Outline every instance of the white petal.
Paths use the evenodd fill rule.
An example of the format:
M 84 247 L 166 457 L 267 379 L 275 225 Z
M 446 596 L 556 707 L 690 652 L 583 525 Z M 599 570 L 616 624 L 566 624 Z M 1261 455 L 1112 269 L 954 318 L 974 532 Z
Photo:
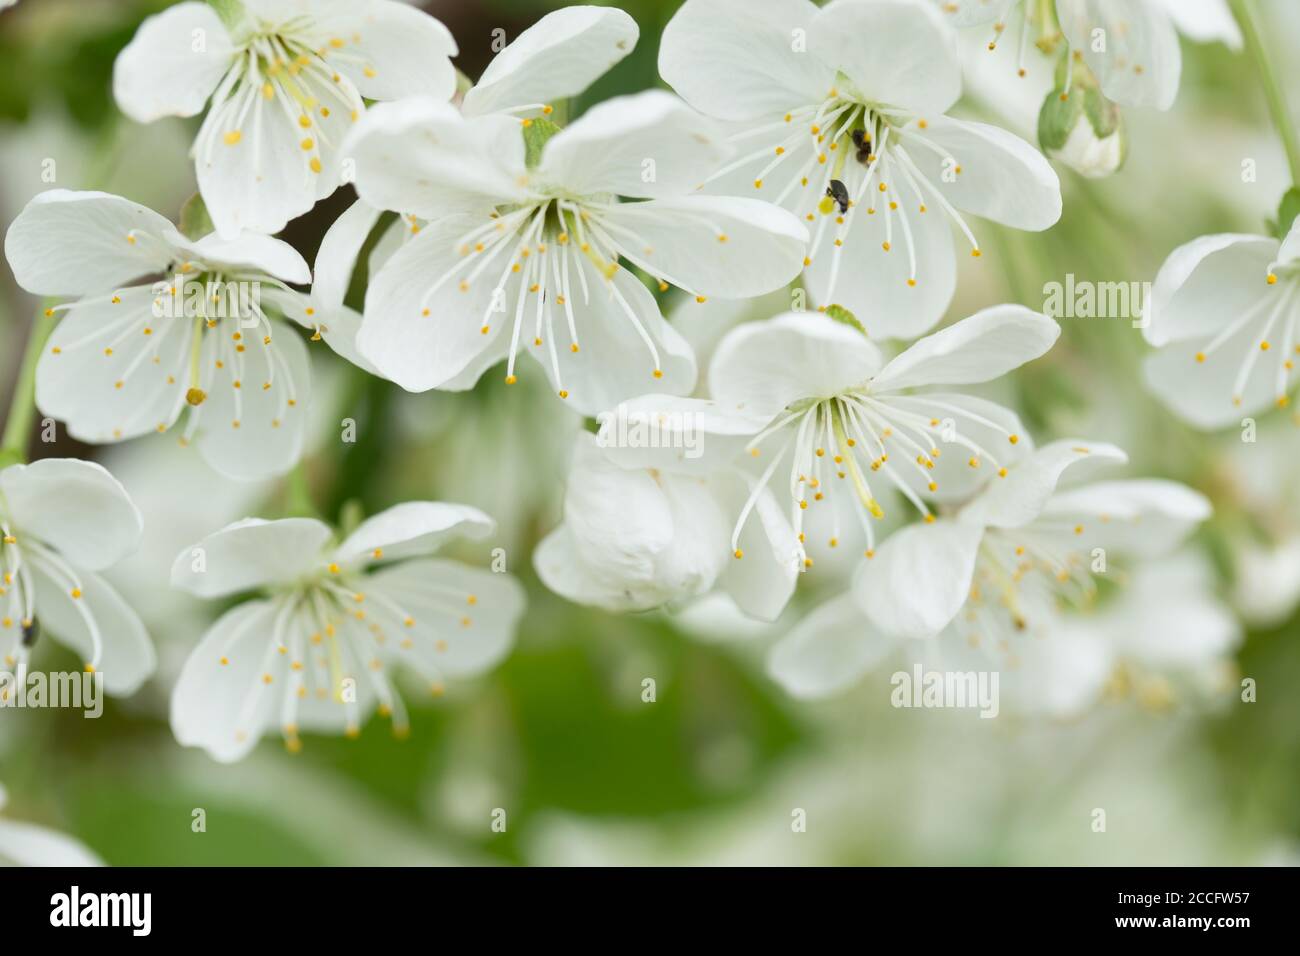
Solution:
M 380 218 L 381 211 L 358 199 L 329 228 L 322 239 L 315 261 L 312 279 L 312 296 L 324 307 L 337 308 L 342 306 L 360 253 L 370 233 Z
M 875 557 L 863 563 L 854 578 L 853 593 L 859 606 L 883 635 L 893 639 L 928 638 L 936 636 L 950 623 L 969 597 L 978 550 L 984 531 L 977 525 L 944 520 L 907 526 L 891 535 L 878 550 Z
M 652 389 L 671 394 L 688 394 L 694 387 L 697 371 L 692 350 L 679 333 L 662 318 L 657 301 L 641 281 L 621 267 L 609 281 L 586 258 L 578 258 L 576 266 L 584 272 L 591 298 L 584 303 L 577 278 L 573 277 L 573 310 L 580 351 L 573 354 L 566 344 L 558 346 L 556 360 L 561 378 L 556 378 L 547 344 L 527 344 L 528 353 L 545 369 L 553 388 L 569 392 L 565 403 L 581 414 L 592 416 L 616 407 L 619 403 Z M 660 377 L 655 377 L 655 358 L 620 302 L 620 296 L 635 316 L 658 353 Z M 563 316 L 555 315 L 552 337 L 569 338 Z
M 1127 462 L 1127 457 L 1123 451 L 1113 445 L 1068 439 L 1048 444 L 1009 469 L 1006 477 L 993 481 L 961 513 L 961 521 L 975 524 L 1008 528 L 1022 527 L 1040 515 L 1067 471 L 1076 479 L 1098 467 Z
M 123 487 L 106 469 L 95 463 L 74 459 L 43 459 L 28 465 L 13 465 L 0 472 L 0 490 L 17 529 L 16 535 L 29 534 L 50 546 L 79 567 L 91 570 L 102 570 L 115 564 L 138 546 L 144 529 L 141 515 Z
M 249 517 L 234 523 L 208 536 L 178 555 L 171 570 L 171 585 L 200 597 L 219 597 L 266 585 L 289 582 L 324 565 L 323 550 L 332 535 L 331 528 L 318 520 L 306 518 L 289 518 L 270 521 Z
M 961 95 L 961 70 L 955 33 L 929 3 L 916 3 L 911 0 L 854 0 L 829 4 L 814 20 L 809 33 L 809 52 L 846 74 L 858 93 L 870 102 L 938 114 L 946 112 Z
M 340 73 L 347 75 L 363 96 L 371 100 L 393 100 L 409 96 L 423 95 L 449 101 L 455 90 L 455 71 L 450 61 L 459 51 L 451 32 L 439 20 L 419 9 L 394 0 L 371 0 L 361 3 L 353 24 L 340 23 L 339 38 L 348 44 L 340 51 L 348 56 L 330 61 Z
M 251 344 L 249 353 L 262 353 L 244 357 L 244 372 L 249 380 L 238 379 L 240 388 L 233 387 L 239 370 L 228 366 L 213 381 L 201 409 L 201 421 L 195 439 L 200 454 L 211 467 L 227 477 L 249 481 L 283 473 L 293 467 L 301 456 L 307 424 L 307 406 L 311 392 L 311 368 L 306 346 L 296 333 L 280 328 L 273 337 L 273 345 Z M 273 377 L 267 372 L 266 364 L 278 357 Z
M 751 438 L 767 424 L 767 419 L 733 413 L 715 401 L 659 394 L 648 394 L 630 399 L 596 415 L 600 426 L 596 439 L 607 458 L 625 468 L 655 468 L 679 473 L 706 474 L 735 459 Z
M 726 120 L 750 120 L 782 114 L 791 109 L 819 102 L 826 96 L 834 80 L 834 69 L 796 46 L 802 41 L 805 46 L 809 27 L 820 11 L 808 0 L 686 0 L 664 29 L 659 52 L 659 71 L 664 80 L 691 105 L 709 115 Z
M 501 258 L 463 292 L 458 279 L 443 282 L 431 296 L 427 295 L 437 281 L 460 263 L 463 257 L 456 247 L 458 240 L 485 220 L 455 215 L 430 224 L 389 259 L 377 275 L 373 275 L 367 289 L 364 317 L 356 339 L 358 350 L 381 374 L 409 391 L 471 388 L 485 370 L 504 358 L 510 343 L 510 309 L 519 293 L 521 277 L 510 276 L 498 301 L 493 295 L 498 276 L 508 260 Z M 505 316 L 494 310 L 498 304 L 508 310 Z
M 545 587 L 573 603 L 616 611 L 645 610 L 660 603 L 657 594 L 646 600 L 612 580 L 593 573 L 581 556 L 581 548 L 568 524 L 561 524 L 544 537 L 533 551 L 532 561 L 534 570 Z
M 225 27 L 211 6 L 200 2 L 183 2 L 145 19 L 130 42 L 117 56 L 113 72 L 113 93 L 119 108 L 137 122 L 148 123 L 166 116 L 190 117 L 198 114 L 233 62 L 235 51 Z
M 1276 362 L 1284 360 L 1280 354 L 1275 359 L 1260 350 L 1257 327 L 1241 330 L 1202 361 L 1197 360 L 1207 345 L 1207 340 L 1178 341 L 1164 347 L 1143 361 L 1143 378 L 1146 385 L 1176 416 L 1198 428 L 1217 429 L 1239 424 L 1245 419 L 1277 405 Z M 1255 360 L 1255 368 L 1238 394 L 1236 384 L 1244 363 Z
M 361 314 L 342 304 L 330 305 L 316 297 L 275 288 L 262 289 L 262 307 L 270 314 L 279 314 L 314 334 L 318 334 L 334 352 L 347 361 L 372 374 L 378 374 L 377 370 L 358 350 L 356 341 L 362 322 Z
M 639 29 L 632 17 L 620 9 L 594 6 L 572 6 L 551 12 L 522 33 L 493 58 L 473 88 L 466 93 L 462 108 L 466 115 L 474 116 L 531 104 L 548 104 L 580 94 L 598 78 L 632 51 L 638 39 Z
M 423 559 L 410 561 L 377 572 L 366 579 L 366 590 L 402 608 L 415 622 L 409 626 L 392 622 L 391 633 L 412 638 L 412 647 L 396 652 L 391 659 L 404 663 L 409 652 L 416 667 L 428 677 L 467 677 L 485 672 L 504 658 L 512 646 L 526 603 L 524 590 L 515 577 L 446 560 Z
M 1169 109 L 1176 97 L 1181 71 L 1181 53 L 1173 24 L 1161 3 L 1136 3 L 1131 0 L 1058 0 L 1057 11 L 1061 28 L 1074 51 L 1082 54 L 1089 68 L 1096 74 L 1107 97 L 1125 106 Z M 1095 41 L 1104 38 L 1104 45 Z
M 818 313 L 788 313 L 766 321 L 743 324 L 726 335 L 715 352 L 709 371 L 710 387 L 719 402 L 751 417 L 770 418 L 796 400 L 813 397 L 828 397 L 868 381 L 881 367 L 880 353 L 858 330 Z
M 941 319 L 952 301 L 957 275 L 952 228 L 942 212 L 932 206 L 922 215 L 914 205 L 901 212 L 907 216 L 916 263 L 914 276 L 908 242 L 897 219 L 887 228 L 884 206 L 874 207 L 865 202 L 852 209 L 842 248 L 834 246 L 832 226 L 805 273 L 805 281 L 813 303 L 819 307 L 838 304 L 852 312 L 873 339 L 913 339 L 929 330 Z M 891 250 L 883 249 L 888 238 Z
M 6 232 L 5 253 L 19 285 L 35 295 L 76 295 L 107 292 L 136 278 L 164 270 L 174 254 L 162 237 L 174 231 L 169 221 L 145 207 L 118 196 L 100 192 L 56 189 L 39 193 L 27 205 Z
M 293 284 L 308 284 L 311 280 L 311 272 L 301 254 L 287 242 L 255 232 L 242 232 L 231 238 L 223 238 L 214 232 L 192 243 L 178 233 L 174 233 L 174 243 L 178 249 L 186 252 L 206 265 L 215 267 L 224 272 L 254 270 Z
M 850 594 L 844 594 L 819 606 L 793 628 L 790 633 L 771 649 L 766 666 L 768 675 L 794 697 L 805 699 L 828 697 L 849 688 L 897 645 L 874 631 Z
M 652 274 L 697 294 L 725 298 L 746 298 L 761 295 L 786 285 L 801 272 L 808 235 L 802 223 L 783 209 L 757 199 L 698 195 L 645 202 L 623 203 L 592 217 L 598 225 L 609 224 L 608 233 L 619 242 L 623 256 Z
M 986 24 L 1004 20 L 1011 7 L 1020 0 L 934 0 L 949 23 L 956 28 L 962 28 Z
M 96 296 L 69 309 L 50 337 L 36 368 L 36 402 L 42 414 L 65 421 L 70 435 L 78 440 L 98 443 L 125 440 L 174 424 L 183 407 L 183 370 L 187 370 L 192 329 L 188 321 L 154 315 L 158 295 L 147 286 L 121 290 L 116 302 Z
M 1162 5 L 1178 30 L 1185 36 L 1197 42 L 1223 41 L 1232 50 L 1241 50 L 1243 41 L 1240 30 L 1228 5 L 1224 0 L 1202 0 L 1196 3 L 1188 3 L 1183 0 L 1162 0 Z
M 215 759 L 226 764 L 241 759 L 251 751 L 265 731 L 278 721 L 281 690 L 263 692 L 262 675 L 282 658 L 277 654 L 267 654 L 279 609 L 277 602 L 253 601 L 235 606 L 210 627 L 184 664 L 171 696 L 170 720 L 173 733 L 180 745 L 202 747 Z
M 1291 265 L 1300 264 L 1300 216 L 1292 222 L 1287 234 L 1283 239 L 1278 254 L 1278 262 Z
M 746 615 L 765 621 L 774 621 L 779 617 L 793 595 L 801 568 L 802 547 L 784 509 L 769 487 L 760 494 L 737 542 L 742 558 L 730 557 L 717 583 Z M 749 486 L 726 476 L 717 476 L 712 480 L 731 520 L 736 518 L 752 490 Z
M 696 112 L 672 94 L 659 90 L 648 90 L 637 94 L 612 98 L 596 106 L 546 142 L 536 176 L 541 181 L 579 196 L 609 193 L 628 197 L 649 198 L 680 196 L 692 191 L 733 152 L 724 131 L 713 121 Z
M 1016 656 L 1016 668 L 1002 668 L 1002 696 L 1008 710 L 1062 719 L 1078 717 L 1097 701 L 1114 670 L 1116 653 L 1096 631 L 1096 622 L 1059 615 L 1045 629 L 1045 635 L 1021 643 Z
M 0 820 L 0 865 L 10 863 L 14 865 L 30 867 L 103 867 L 103 862 L 81 843 L 55 831 L 35 825 L 5 820 Z
M 1107 621 L 1107 631 L 1117 652 L 1146 666 L 1179 670 L 1193 669 L 1222 660 L 1240 645 L 1243 637 L 1242 626 L 1215 596 L 1216 575 L 1207 558 L 1197 551 L 1185 550 L 1161 561 L 1143 563 L 1135 569 L 1129 587 L 1122 592 Z
M 156 659 L 154 649 L 140 617 L 107 582 L 94 573 L 78 572 L 81 597 L 72 598 L 64 582 L 53 579 L 38 566 L 32 576 L 36 594 L 36 615 L 43 630 L 75 652 L 84 663 L 95 662 L 95 645 L 90 621 L 100 639 L 101 654 L 95 669 L 103 675 L 104 689 L 113 696 L 130 696 L 155 671 Z
M 1033 451 L 1033 443 L 1017 415 L 1009 409 L 989 400 L 957 393 L 926 392 L 904 396 L 889 396 L 888 405 L 941 422 L 938 445 L 943 455 L 933 459 L 934 467 L 923 476 L 913 469 L 901 469 L 898 477 L 923 497 L 946 503 L 965 502 L 985 483 L 995 478 L 998 469 L 1018 462 Z M 964 443 L 970 442 L 987 453 L 988 459 Z M 928 486 L 932 481 L 938 487 L 932 493 Z M 980 462 L 975 468 L 970 465 L 972 458 Z M 1011 434 L 1018 437 L 1013 445 L 1009 440 Z M 957 414 L 954 409 L 965 411 L 968 415 Z
M 1149 322 L 1144 334 L 1155 345 L 1213 335 L 1279 287 L 1266 284 L 1271 265 L 1280 249 L 1275 241 L 1259 236 L 1223 234 L 1200 237 L 1174 250 L 1158 272 L 1144 317 Z
M 1199 237 L 1175 249 L 1160 268 L 1144 311 L 1144 336 L 1152 345 L 1161 346 L 1170 341 L 1211 333 L 1222 325 L 1225 317 L 1239 314 L 1265 293 L 1268 264 L 1278 248 L 1271 241 L 1259 236 L 1232 234 L 1217 234 Z M 1179 293 L 1196 273 L 1202 273 L 1194 288 L 1186 296 Z M 1177 299 L 1177 307 L 1169 307 Z
M 399 102 L 378 104 L 365 112 L 342 147 L 343 153 L 355 160 L 357 194 L 373 207 L 417 214 L 420 218 L 433 219 L 526 198 L 525 146 L 518 120 L 499 115 L 467 120 L 449 104 L 426 97 L 413 97 Z
M 338 184 L 338 152 L 321 141 L 315 150 L 304 150 L 300 144 L 306 139 L 298 122 L 299 113 L 291 115 L 279 100 L 266 101 L 254 93 L 253 113 L 241 127 L 235 128 L 237 100 L 227 99 L 226 105 L 210 112 L 194 148 L 197 182 L 214 227 L 222 237 L 233 239 L 244 231 L 269 234 L 279 232 L 291 220 L 309 211 L 321 195 L 328 195 Z M 310 162 L 317 153 L 322 166 L 319 172 L 312 169 Z M 344 122 L 340 108 L 332 125 Z M 229 143 L 226 136 L 239 132 L 238 140 Z
M 1056 322 L 1023 306 L 1003 305 L 988 308 L 918 341 L 886 365 L 872 383 L 872 390 L 879 393 L 915 386 L 982 383 L 997 378 L 1046 353 L 1061 333 Z
M 1166 554 L 1177 548 L 1198 525 L 1210 517 L 1212 510 L 1209 500 L 1202 494 L 1180 483 L 1157 479 L 1136 479 L 1092 483 L 1057 493 L 1048 502 L 1043 511 L 1044 518 L 1086 518 L 1090 539 L 1116 551 L 1154 557 Z
M 398 504 L 365 520 L 336 550 L 335 559 L 339 564 L 372 559 L 376 550 L 381 551 L 383 560 L 432 553 L 453 537 L 462 536 L 477 540 L 492 534 L 496 522 L 478 509 L 466 505 L 427 501 L 413 501 Z
M 949 202 L 961 210 L 1019 229 L 1041 231 L 1055 224 L 1061 216 L 1062 204 L 1059 180 L 1051 165 L 1036 148 L 1014 134 L 992 125 L 937 116 L 927 121 L 924 132 L 914 123 L 900 134 L 900 141 L 907 147 L 909 132 L 922 136 L 949 153 L 945 158 L 919 144 L 908 150 L 909 155 L 921 171 Z M 957 175 L 945 175 L 950 159 L 962 170 Z

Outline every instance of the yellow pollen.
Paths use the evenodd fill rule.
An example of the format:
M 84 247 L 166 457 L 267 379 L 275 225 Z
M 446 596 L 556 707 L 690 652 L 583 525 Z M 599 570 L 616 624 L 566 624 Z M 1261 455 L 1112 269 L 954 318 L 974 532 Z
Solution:
M 1274 285 L 1277 281 L 1277 277 L 1274 273 L 1269 273 L 1266 280 L 1269 285 Z
M 310 161 L 309 166 L 314 173 L 320 173 L 322 169 L 322 165 L 320 159 L 317 157 L 313 156 Z
M 241 141 L 242 137 L 241 131 L 236 129 L 226 133 L 223 137 L 225 144 L 232 146 L 237 144 Z

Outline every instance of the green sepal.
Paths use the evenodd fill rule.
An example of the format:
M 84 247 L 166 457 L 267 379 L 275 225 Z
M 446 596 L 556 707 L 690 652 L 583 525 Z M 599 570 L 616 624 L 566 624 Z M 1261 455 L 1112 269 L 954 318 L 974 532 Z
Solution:
M 537 117 L 525 122 L 522 129 L 526 150 L 526 164 L 529 169 L 534 169 L 539 164 L 544 146 L 549 139 L 560 131 L 561 127 L 548 119 L 541 117 Z
M 865 338 L 868 334 L 865 328 L 851 311 L 844 307 L 839 305 L 830 305 L 826 307 L 824 314 L 833 320 L 850 326 L 860 332 Z
M 213 8 L 227 29 L 232 30 L 245 19 L 245 9 L 241 0 L 208 0 L 209 5 Z
M 1276 234 L 1279 240 L 1285 240 L 1300 213 L 1300 187 L 1293 186 L 1283 196 L 1279 206 L 1276 228 Z
M 215 228 L 201 194 L 195 193 L 185 202 L 180 211 L 178 229 L 187 238 L 195 241 L 213 232 Z

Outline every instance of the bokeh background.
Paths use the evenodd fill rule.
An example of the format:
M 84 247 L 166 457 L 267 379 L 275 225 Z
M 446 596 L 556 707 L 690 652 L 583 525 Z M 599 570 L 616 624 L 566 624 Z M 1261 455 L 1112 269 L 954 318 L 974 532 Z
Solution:
M 134 699 L 110 702 L 99 721 L 60 711 L 0 711 L 0 775 L 11 797 L 5 814 L 71 833 L 111 864 L 739 863 L 846 864 L 1289 863 L 1300 857 L 1300 430 L 1283 411 L 1261 419 L 1259 443 L 1187 430 L 1142 389 L 1138 368 L 1147 346 L 1127 321 L 1067 318 L 1056 349 L 1012 378 L 1011 399 L 1040 441 L 1073 434 L 1118 443 L 1132 454 L 1131 474 L 1177 478 L 1211 496 L 1217 513 L 1193 543 L 1214 564 L 1213 590 L 1233 607 L 1247 633 L 1225 693 L 1180 695 L 1156 708 L 1121 694 L 1071 722 L 891 708 L 888 666 L 831 702 L 793 702 L 763 674 L 765 652 L 798 615 L 845 584 L 847 562 L 806 574 L 791 612 L 777 625 L 745 624 L 718 601 L 623 618 L 574 606 L 546 592 L 530 569 L 531 548 L 558 521 L 569 444 L 580 423 L 548 397 L 540 374 L 509 390 L 489 375 L 473 393 L 409 395 L 316 349 L 318 435 L 306 465 L 315 502 L 330 517 L 354 501 L 371 512 L 412 497 L 463 501 L 485 509 L 502 523 L 498 539 L 462 556 L 484 561 L 487 547 L 504 546 L 531 599 L 515 651 L 498 669 L 435 700 L 411 692 L 412 735 L 399 742 L 377 718 L 356 741 L 309 737 L 298 756 L 269 739 L 246 762 L 226 767 L 174 743 L 166 720 L 169 689 L 187 653 L 219 608 L 168 590 L 166 573 L 176 552 L 237 517 L 281 514 L 283 487 L 229 483 L 167 435 L 110 448 L 39 444 L 33 454 L 91 457 L 113 469 L 146 513 L 146 543 L 111 576 L 146 619 L 159 650 L 159 675 Z M 1044 235 L 979 227 L 989 255 L 965 265 L 949 321 L 1003 300 L 1041 308 L 1047 281 L 1150 281 L 1172 248 L 1206 232 L 1262 232 L 1288 182 L 1281 147 L 1269 125 L 1253 64 L 1224 46 L 1185 43 L 1182 88 L 1171 112 L 1126 110 L 1131 139 L 1128 165 L 1108 180 L 1088 181 L 1061 169 L 1066 212 Z M 0 15 L 0 221 L 6 226 L 34 193 L 50 187 L 108 189 L 173 216 L 195 187 L 187 151 L 198 120 L 134 125 L 113 106 L 112 59 L 163 0 L 25 0 Z M 441 0 L 420 4 L 448 24 L 462 48 L 456 65 L 475 78 L 490 58 L 493 29 L 512 37 L 558 4 L 541 0 Z M 642 29 L 638 48 L 574 104 L 572 115 L 600 99 L 657 85 L 657 41 L 675 0 L 625 0 Z M 38 305 L 0 268 L 0 400 L 5 401 Z M 1032 140 L 1037 104 L 973 75 L 958 112 L 1006 124 Z M 1292 0 L 1260 0 L 1261 12 L 1294 109 L 1300 102 L 1300 16 Z M 346 187 L 284 232 L 310 262 L 326 228 L 353 198 Z M 664 303 L 702 351 L 743 309 L 680 310 Z M 38 667 L 79 670 L 48 642 Z M 1243 704 L 1234 688 L 1241 675 L 1256 679 L 1258 701 Z M 341 444 L 336 422 L 355 418 L 360 440 Z M 781 309 L 780 295 L 747 311 L 757 319 Z M 191 832 L 193 809 L 206 810 L 207 833 Z M 1092 809 L 1106 809 L 1107 832 L 1092 832 Z M 794 809 L 806 811 L 808 832 L 791 832 Z M 1256 160 L 1257 181 L 1242 182 L 1241 162 Z M 491 829 L 493 809 L 506 810 L 506 832 Z M 642 680 L 656 680 L 656 701 L 642 701 Z M 57 181 L 41 178 L 52 158 Z

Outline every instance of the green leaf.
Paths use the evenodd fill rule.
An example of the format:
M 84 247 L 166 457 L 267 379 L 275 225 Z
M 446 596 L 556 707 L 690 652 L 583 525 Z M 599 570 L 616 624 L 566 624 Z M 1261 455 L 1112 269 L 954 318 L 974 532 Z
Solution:
M 181 208 L 179 220 L 179 231 L 188 239 L 197 240 L 213 232 L 214 226 L 201 195 L 195 192 L 185 203 Z

